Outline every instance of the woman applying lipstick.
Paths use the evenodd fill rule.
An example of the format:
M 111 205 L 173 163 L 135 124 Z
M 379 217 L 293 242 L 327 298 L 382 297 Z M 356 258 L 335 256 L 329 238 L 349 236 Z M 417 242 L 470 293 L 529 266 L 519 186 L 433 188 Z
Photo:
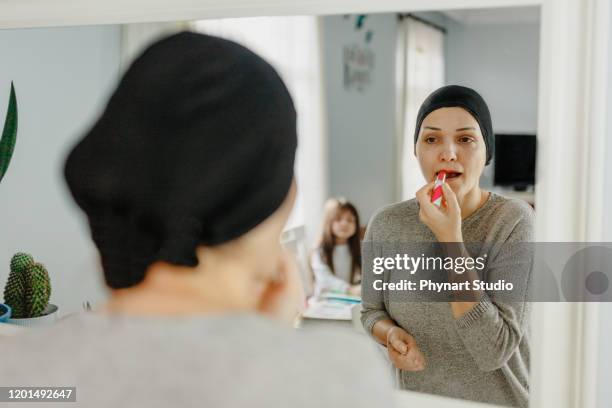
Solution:
M 398 370 L 400 387 L 406 389 L 503 405 L 524 407 L 528 406 L 529 346 L 529 304 L 523 301 L 501 302 L 491 298 L 487 292 L 480 290 L 443 302 L 404 302 L 390 301 L 388 292 L 368 290 L 375 278 L 368 270 L 372 262 L 364 251 L 363 301 L 362 324 L 375 340 L 387 347 L 389 359 Z M 364 240 L 376 243 L 398 243 L 402 242 L 441 243 L 449 257 L 474 256 L 466 248 L 466 244 L 487 242 L 502 244 L 533 241 L 533 210 L 525 202 L 506 198 L 480 188 L 479 181 L 485 166 L 490 163 L 493 155 L 494 137 L 489 110 L 483 98 L 474 90 L 459 86 L 446 86 L 432 93 L 421 106 L 416 122 L 414 151 L 425 179 L 431 181 L 416 192 L 416 198 L 382 208 L 372 217 Z M 441 207 L 431 202 L 434 181 L 443 171 L 446 175 Z M 459 277 L 462 281 L 478 279 L 478 275 L 471 269 L 463 275 L 449 273 L 449 282 Z M 501 276 L 497 268 L 489 265 L 484 274 L 490 279 Z M 528 281 L 530 268 L 512 271 Z

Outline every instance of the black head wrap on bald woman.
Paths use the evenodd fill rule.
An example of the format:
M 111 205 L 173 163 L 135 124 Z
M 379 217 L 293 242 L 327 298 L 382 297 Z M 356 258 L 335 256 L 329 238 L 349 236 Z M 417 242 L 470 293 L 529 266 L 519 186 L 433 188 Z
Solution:
M 296 143 L 296 115 L 290 95 L 275 70 L 256 54 L 233 42 L 201 34 L 183 32 L 164 39 L 150 46 L 132 65 L 123 77 L 98 121 L 70 153 L 65 164 L 65 177 L 73 197 L 88 217 L 93 239 L 100 252 L 107 283 L 112 288 L 130 287 L 141 281 L 148 266 L 158 260 L 186 266 L 197 266 L 196 246 L 221 244 L 238 237 L 256 226 L 277 210 L 287 195 L 292 181 Z
M 416 145 L 422 123 L 426 116 L 430 113 L 438 109 L 448 107 L 460 107 L 464 109 L 474 117 L 478 123 L 486 146 L 486 165 L 488 165 L 493 157 L 495 144 L 494 134 L 492 126 L 491 116 L 487 105 L 483 98 L 474 89 L 456 85 L 450 85 L 438 89 L 428 96 L 421 106 L 417 116 L 414 138 L 414 142 Z

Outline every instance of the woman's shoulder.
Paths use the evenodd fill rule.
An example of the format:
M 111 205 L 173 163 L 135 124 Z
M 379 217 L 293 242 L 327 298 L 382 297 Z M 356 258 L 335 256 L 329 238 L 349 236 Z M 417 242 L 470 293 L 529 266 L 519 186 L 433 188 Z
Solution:
M 493 212 L 498 216 L 502 216 L 507 219 L 509 218 L 527 221 L 533 223 L 535 212 L 531 205 L 521 199 L 507 197 L 497 193 L 491 192 L 493 204 Z
M 411 199 L 404 201 L 398 202 L 384 206 L 375 211 L 370 222 L 372 224 L 384 224 L 397 221 L 397 219 L 404 219 L 415 216 L 418 217 L 419 209 L 418 203 L 416 199 Z
M 432 240 L 431 231 L 419 220 L 419 206 L 416 199 L 408 200 L 388 205 L 377 210 L 371 218 L 366 233 L 365 241 L 385 241 L 394 242 L 399 240 L 424 241 Z
M 533 234 L 535 217 L 535 213 L 533 209 L 526 201 L 514 198 L 510 198 L 496 193 L 490 192 L 491 196 L 488 203 L 487 207 L 474 222 L 467 222 L 466 228 L 471 231 L 475 237 L 480 237 L 487 241 L 505 242 L 515 240 L 529 242 L 533 240 Z

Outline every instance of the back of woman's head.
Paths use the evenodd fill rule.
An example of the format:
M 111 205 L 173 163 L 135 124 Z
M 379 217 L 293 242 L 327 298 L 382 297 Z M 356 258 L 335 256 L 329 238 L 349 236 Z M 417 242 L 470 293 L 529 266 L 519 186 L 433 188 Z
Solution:
M 65 177 L 73 197 L 88 217 L 93 239 L 99 249 L 107 283 L 112 288 L 130 287 L 142 281 L 148 266 L 158 260 L 185 266 L 197 266 L 196 247 L 200 245 L 214 246 L 233 240 L 248 232 L 275 212 L 283 202 L 291 186 L 296 145 L 296 115 L 290 95 L 276 71 L 265 61 L 244 47 L 229 41 L 201 34 L 184 32 L 161 40 L 149 47 L 128 69 L 97 122 L 69 154 L 65 166 Z

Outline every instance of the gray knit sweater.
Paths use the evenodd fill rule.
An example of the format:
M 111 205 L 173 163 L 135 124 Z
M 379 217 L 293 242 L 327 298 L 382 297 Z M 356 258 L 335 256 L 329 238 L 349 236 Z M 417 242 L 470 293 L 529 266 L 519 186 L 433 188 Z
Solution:
M 157 408 L 180 407 L 239 408 L 305 408 L 320 407 L 353 408 L 394 407 L 392 382 L 375 346 L 366 338 L 350 332 L 312 329 L 296 330 L 259 315 L 236 313 L 178 317 L 112 316 L 101 313 L 87 313 L 66 318 L 49 328 L 33 329 L 13 337 L 0 338 L 3 357 L 0 366 L 0 385 L 18 387 L 51 386 L 76 386 L 76 403 L 17 403 L 0 406 L 31 407 L 108 408 L 138 407 Z
M 414 337 L 426 359 L 426 369 L 420 372 L 397 371 L 401 388 L 452 397 L 504 405 L 524 407 L 528 406 L 529 381 L 529 302 L 500 303 L 490 299 L 486 294 L 480 302 L 459 319 L 453 319 L 449 302 L 389 302 L 389 296 L 382 291 L 366 291 L 363 300 L 362 323 L 369 334 L 377 321 L 390 318 Z M 525 202 L 507 198 L 491 193 L 486 203 L 462 222 L 464 242 L 533 242 L 534 211 Z M 414 199 L 385 207 L 378 211 L 371 220 L 366 233 L 365 242 L 437 242 L 436 238 L 426 225 L 420 222 L 418 202 Z M 364 267 L 363 286 L 371 285 L 374 278 L 370 270 L 373 261 L 364 253 Z

